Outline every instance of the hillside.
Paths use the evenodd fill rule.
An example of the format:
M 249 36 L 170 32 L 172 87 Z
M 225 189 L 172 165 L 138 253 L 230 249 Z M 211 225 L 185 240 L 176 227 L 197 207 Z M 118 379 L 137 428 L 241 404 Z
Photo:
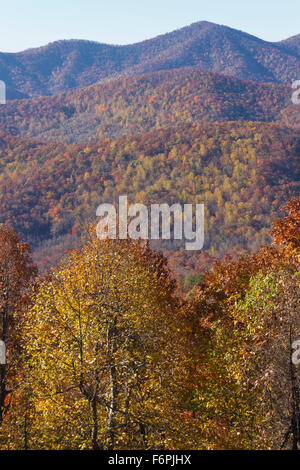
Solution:
M 206 203 L 206 230 L 205 251 L 211 256 L 221 256 L 228 251 L 236 251 L 247 248 L 255 249 L 270 239 L 268 233 L 272 221 L 279 213 L 283 203 L 300 191 L 300 132 L 270 124 L 248 122 L 210 124 L 208 125 L 187 125 L 171 129 L 158 131 L 141 136 L 123 137 L 115 140 L 105 139 L 91 145 L 42 144 L 7 136 L 0 137 L 0 159 L 1 165 L 0 188 L 0 221 L 12 224 L 23 237 L 32 243 L 36 251 L 53 263 L 50 246 L 54 247 L 54 258 L 71 245 L 82 232 L 85 223 L 89 220 L 95 220 L 96 207 L 103 201 L 116 201 L 119 194 L 127 194 L 131 202 L 138 201 L 146 203 L 161 202 L 177 202 Z M 162 248 L 166 250 L 180 249 L 179 245 L 166 243 Z
M 300 53 L 300 34 L 297 35 L 282 41 L 279 43 L 280 45 L 285 47 L 294 53 L 296 53 L 298 56 Z
M 107 137 L 114 138 L 122 135 L 141 134 L 162 128 L 176 126 L 182 124 L 240 120 L 251 121 L 274 121 L 282 118 L 280 113 L 291 103 L 291 86 L 272 84 L 261 84 L 209 72 L 203 72 L 190 68 L 162 71 L 114 81 L 104 84 L 98 84 L 85 88 L 54 96 L 9 102 L 0 108 L 0 132 L 30 138 L 36 138 L 43 141 L 74 142 L 85 142 L 91 139 Z
M 16 53 L 0 53 L 0 78 L 6 82 L 8 89 L 8 99 L 33 96 L 50 95 L 93 84 L 99 81 L 124 76 L 131 76 L 148 72 L 192 66 L 201 69 L 229 75 L 243 79 L 261 82 L 289 83 L 300 76 L 300 57 L 297 37 L 277 43 L 271 43 L 237 30 L 224 26 L 202 21 L 164 35 L 132 45 L 118 46 L 80 40 L 58 41 L 39 48 Z

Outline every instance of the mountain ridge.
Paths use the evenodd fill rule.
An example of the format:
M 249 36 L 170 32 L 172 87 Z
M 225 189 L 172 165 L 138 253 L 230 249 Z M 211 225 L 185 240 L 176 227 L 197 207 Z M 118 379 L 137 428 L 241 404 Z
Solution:
M 15 53 L 0 52 L 0 78 L 6 82 L 8 91 L 8 99 L 15 99 L 19 96 L 28 97 L 48 95 L 88 86 L 101 81 L 155 71 L 191 66 L 202 70 L 231 75 L 237 78 L 261 82 L 288 83 L 300 76 L 300 47 L 297 36 L 278 42 L 268 42 L 247 33 L 222 25 L 201 21 L 162 35 L 129 45 L 114 45 L 82 40 L 63 40 L 52 42 L 47 45 Z

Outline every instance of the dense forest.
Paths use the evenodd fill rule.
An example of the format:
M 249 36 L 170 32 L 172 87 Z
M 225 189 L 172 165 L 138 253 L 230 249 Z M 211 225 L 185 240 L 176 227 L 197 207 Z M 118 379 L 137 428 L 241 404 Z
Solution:
M 71 252 L 63 263 L 44 278 L 37 278 L 37 271 L 32 262 L 29 245 L 20 242 L 14 230 L 3 227 L 0 231 L 1 310 L 6 312 L 0 333 L 9 350 L 7 366 L 1 366 L 0 415 L 0 449 L 258 449 L 299 448 L 299 369 L 291 362 L 294 340 L 299 337 L 299 282 L 300 198 L 294 198 L 286 207 L 287 215 L 273 224 L 273 243 L 250 255 L 218 262 L 186 296 L 180 295 L 175 280 L 162 255 L 150 249 L 145 242 L 126 240 L 98 240 L 91 225 L 89 237 L 82 248 Z M 299 363 L 299 351 L 295 350 L 293 355 Z

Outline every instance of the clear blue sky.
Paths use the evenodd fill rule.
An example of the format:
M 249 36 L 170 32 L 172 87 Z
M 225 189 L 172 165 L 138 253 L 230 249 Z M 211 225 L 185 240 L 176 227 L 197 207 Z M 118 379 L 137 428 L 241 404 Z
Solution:
M 5 52 L 19 51 L 32 47 L 37 47 L 59 39 L 86 39 L 113 44 L 127 44 L 140 41 L 187 25 L 194 22 L 204 20 L 227 25 L 250 33 L 270 41 L 280 40 L 300 33 L 300 0 L 295 0 L 0 0 L 0 51 Z

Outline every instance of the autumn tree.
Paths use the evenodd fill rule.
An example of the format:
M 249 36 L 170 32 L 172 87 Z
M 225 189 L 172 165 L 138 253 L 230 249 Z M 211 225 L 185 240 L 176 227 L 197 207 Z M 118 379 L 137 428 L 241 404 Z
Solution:
M 274 448 L 289 447 L 297 450 L 299 443 L 300 417 L 299 368 L 292 360 L 294 342 L 300 338 L 299 283 L 299 253 L 300 207 L 298 198 L 289 202 L 285 208 L 290 212 L 287 216 L 275 221 L 273 229 L 274 245 L 270 247 L 264 247 L 257 253 L 234 260 L 228 258 L 222 263 L 217 263 L 212 271 L 206 274 L 195 296 L 195 302 L 199 323 L 206 326 L 208 340 L 199 361 L 198 374 L 198 383 L 192 403 L 201 427 L 206 431 L 212 446 L 219 448 Z

